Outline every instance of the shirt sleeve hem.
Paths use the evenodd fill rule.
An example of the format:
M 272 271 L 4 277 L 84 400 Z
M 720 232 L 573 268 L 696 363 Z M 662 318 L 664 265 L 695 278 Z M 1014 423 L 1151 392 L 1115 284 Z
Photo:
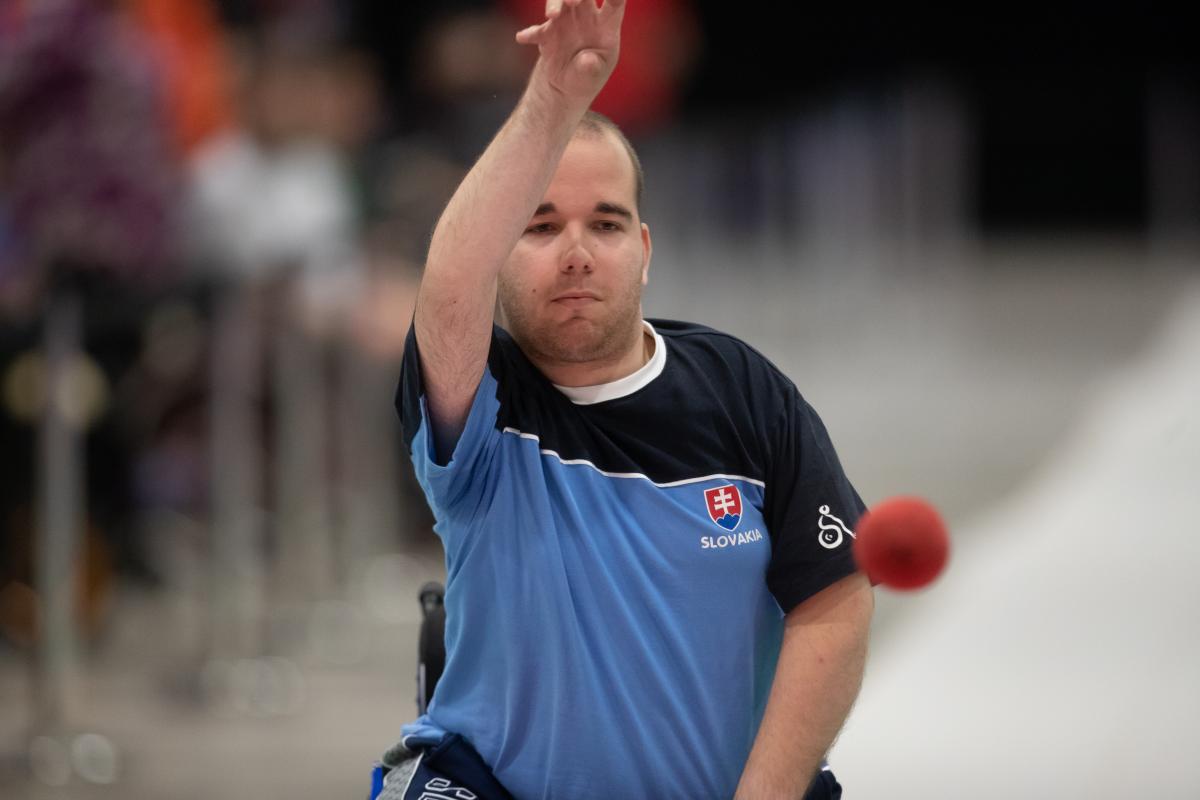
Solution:
M 857 572 L 857 567 L 848 549 L 845 556 L 828 562 L 819 569 L 806 570 L 805 580 L 781 586 L 777 585 L 770 588 L 778 604 L 785 615 L 819 592 L 840 580 Z

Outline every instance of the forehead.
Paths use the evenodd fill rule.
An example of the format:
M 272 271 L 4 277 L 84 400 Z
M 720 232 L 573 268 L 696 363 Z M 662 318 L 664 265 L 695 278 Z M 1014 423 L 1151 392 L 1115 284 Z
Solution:
M 592 207 L 598 201 L 617 202 L 631 209 L 635 207 L 636 181 L 632 161 L 622 144 L 609 131 L 579 133 L 570 141 L 544 198 L 544 202 L 550 202 L 561 208 L 573 201 Z

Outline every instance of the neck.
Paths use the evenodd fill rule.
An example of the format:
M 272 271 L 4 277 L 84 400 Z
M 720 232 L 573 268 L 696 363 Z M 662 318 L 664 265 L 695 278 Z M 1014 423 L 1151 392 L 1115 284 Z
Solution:
M 637 371 L 649 361 L 654 351 L 654 339 L 639 317 L 637 328 L 629 338 L 628 344 L 611 357 L 585 362 L 573 362 L 559 361 L 531 355 L 529 360 L 555 385 L 571 387 L 594 386 L 619 380 Z

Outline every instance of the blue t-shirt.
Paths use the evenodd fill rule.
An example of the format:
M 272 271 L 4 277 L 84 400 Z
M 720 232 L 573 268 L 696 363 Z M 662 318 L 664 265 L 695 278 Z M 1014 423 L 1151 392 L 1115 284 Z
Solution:
M 517 798 L 726 798 L 733 795 L 764 710 L 781 642 L 784 613 L 854 570 L 849 534 L 864 506 L 840 467 L 823 425 L 789 379 L 752 348 L 730 336 L 693 324 L 654 320 L 655 354 L 639 372 L 607 386 L 572 390 L 551 385 L 504 331 L 495 327 L 487 364 L 461 437 L 445 465 L 435 459 L 414 334 L 409 335 L 397 402 L 407 443 L 446 551 L 446 666 L 427 713 L 403 729 L 408 746 L 437 742 L 447 731 L 464 735 Z

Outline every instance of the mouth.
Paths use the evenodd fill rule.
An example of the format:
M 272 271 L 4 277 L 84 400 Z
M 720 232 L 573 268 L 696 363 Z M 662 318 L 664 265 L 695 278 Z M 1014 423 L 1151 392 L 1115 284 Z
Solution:
M 570 291 L 559 295 L 553 298 L 552 302 L 558 304 L 571 308 L 578 308 L 586 306 L 599 301 L 599 298 L 595 294 L 584 291 Z

